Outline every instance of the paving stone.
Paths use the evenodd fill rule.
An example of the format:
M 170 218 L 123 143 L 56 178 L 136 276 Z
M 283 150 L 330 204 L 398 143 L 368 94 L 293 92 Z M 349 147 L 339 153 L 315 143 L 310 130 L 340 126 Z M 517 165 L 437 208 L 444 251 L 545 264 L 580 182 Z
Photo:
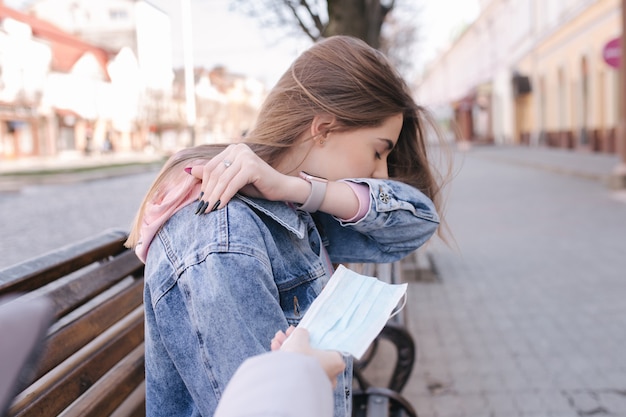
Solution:
M 606 392 L 600 392 L 597 394 L 598 398 L 598 402 L 607 410 L 613 415 L 626 415 L 626 391 L 608 391 Z
M 440 371 L 446 363 L 453 386 L 447 395 L 461 398 L 455 403 L 463 408 L 463 400 L 479 391 L 494 405 L 493 416 L 514 415 L 580 417 L 566 395 L 575 392 L 604 392 L 624 386 L 623 348 L 626 344 L 626 282 L 623 278 L 626 270 L 626 240 L 623 233 L 626 228 L 626 205 L 612 195 L 602 182 L 589 180 L 591 172 L 599 178 L 610 172 L 616 159 L 584 154 L 519 149 L 483 148 L 466 153 L 463 167 L 451 186 L 447 218 L 459 247 L 451 249 L 437 242 L 428 247 L 429 257 L 437 272 L 437 282 L 412 287 L 409 312 L 421 321 L 412 331 L 423 354 L 419 366 L 423 371 L 431 368 L 430 357 L 435 358 L 434 369 Z M 436 341 L 421 340 L 420 329 L 437 329 Z M 463 348 L 467 360 L 463 360 L 462 351 L 443 348 L 458 341 Z M 559 170 L 545 169 L 551 160 Z M 620 397 L 614 396 L 610 399 L 619 405 Z M 429 331 L 423 338 L 434 337 Z
M 489 410 L 494 415 L 500 416 L 501 415 L 521 415 L 521 411 L 516 403 L 515 396 L 509 393 L 498 393 L 490 392 L 485 394 L 485 395 Z

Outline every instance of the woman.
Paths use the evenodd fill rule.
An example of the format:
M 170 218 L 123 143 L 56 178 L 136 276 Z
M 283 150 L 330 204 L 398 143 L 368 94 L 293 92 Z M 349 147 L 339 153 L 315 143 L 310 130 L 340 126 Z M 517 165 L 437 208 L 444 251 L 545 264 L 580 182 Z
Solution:
M 425 139 L 426 113 L 413 100 L 407 87 L 382 54 L 355 38 L 335 36 L 318 43 L 298 57 L 265 99 L 254 129 L 240 143 L 226 147 L 205 145 L 181 151 L 169 160 L 144 199 L 127 243 L 145 263 L 146 369 L 147 416 L 212 416 L 230 376 L 245 359 L 269 350 L 274 333 L 297 323 L 332 274 L 334 263 L 397 261 L 419 247 L 437 230 L 441 186 L 427 158 Z M 346 369 L 335 388 L 335 417 L 351 415 L 351 361 L 346 357 Z

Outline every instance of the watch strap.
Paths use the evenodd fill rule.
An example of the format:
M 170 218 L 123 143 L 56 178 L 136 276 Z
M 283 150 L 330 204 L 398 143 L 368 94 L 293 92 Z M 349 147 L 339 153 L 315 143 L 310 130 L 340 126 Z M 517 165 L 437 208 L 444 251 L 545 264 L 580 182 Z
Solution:
M 327 184 L 327 180 L 325 179 L 313 176 L 302 171 L 299 176 L 311 184 L 311 191 L 307 199 L 298 209 L 312 213 L 316 212 L 321 206 L 325 196 L 326 192 Z

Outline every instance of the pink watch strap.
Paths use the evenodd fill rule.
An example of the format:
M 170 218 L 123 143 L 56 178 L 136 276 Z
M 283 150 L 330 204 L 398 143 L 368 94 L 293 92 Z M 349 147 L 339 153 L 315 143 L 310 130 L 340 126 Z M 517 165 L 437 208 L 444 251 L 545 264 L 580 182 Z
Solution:
M 316 212 L 320 207 L 324 199 L 326 191 L 327 185 L 327 180 L 325 179 L 313 176 L 304 172 L 300 172 L 300 177 L 302 178 L 311 184 L 311 192 L 305 202 L 297 209 L 312 213 Z

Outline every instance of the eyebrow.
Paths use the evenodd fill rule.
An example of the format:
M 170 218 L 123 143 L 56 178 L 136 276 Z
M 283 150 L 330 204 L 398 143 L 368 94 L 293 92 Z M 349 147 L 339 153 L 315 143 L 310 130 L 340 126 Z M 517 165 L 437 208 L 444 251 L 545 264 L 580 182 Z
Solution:
M 387 150 L 389 150 L 389 151 L 393 149 L 394 145 L 393 141 L 389 139 L 385 138 L 377 138 L 380 140 L 386 143 L 387 145 Z

